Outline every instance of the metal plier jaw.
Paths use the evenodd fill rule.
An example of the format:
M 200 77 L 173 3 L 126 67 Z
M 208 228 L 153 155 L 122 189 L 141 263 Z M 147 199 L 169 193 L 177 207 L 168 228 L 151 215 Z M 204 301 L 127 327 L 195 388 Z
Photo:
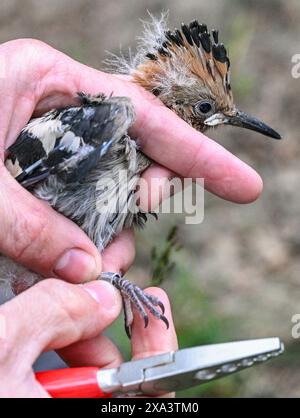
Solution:
M 188 388 L 220 378 L 257 364 L 262 363 L 283 353 L 284 347 L 279 338 L 269 338 L 267 339 L 252 340 L 228 343 L 194 347 L 166 353 L 144 359 L 127 362 L 117 368 L 99 370 L 97 377 L 103 393 L 157 395 Z

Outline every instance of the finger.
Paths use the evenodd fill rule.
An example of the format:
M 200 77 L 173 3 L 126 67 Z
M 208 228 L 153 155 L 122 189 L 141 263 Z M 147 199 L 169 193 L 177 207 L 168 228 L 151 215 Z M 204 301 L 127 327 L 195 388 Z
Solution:
M 146 330 L 144 327 L 144 322 L 140 319 L 139 315 L 135 315 L 132 338 L 132 352 L 133 360 L 151 356 L 166 352 L 177 350 L 178 346 L 174 326 L 172 321 L 170 305 L 166 294 L 161 290 L 156 288 L 148 289 L 151 294 L 158 296 L 164 304 L 166 309 L 166 314 L 170 323 L 170 329 L 166 330 L 165 325 L 153 318 Z M 98 366 L 101 368 L 110 368 L 117 367 L 124 361 L 119 351 L 111 341 L 106 336 L 99 336 L 91 340 L 79 342 L 71 346 L 59 351 L 59 353 L 62 357 L 71 367 L 88 366 Z M 174 397 L 173 393 L 163 395 L 165 397 Z
M 183 177 L 204 178 L 206 187 L 210 191 L 223 198 L 240 203 L 246 203 L 255 200 L 260 194 L 262 190 L 262 180 L 254 170 L 234 156 L 220 145 L 195 130 L 177 116 L 152 95 L 141 88 L 119 78 L 99 72 L 82 65 L 78 67 L 69 65 L 74 78 L 78 78 L 78 88 L 88 92 L 102 91 L 107 94 L 111 94 L 112 90 L 115 94 L 131 97 L 137 114 L 137 119 L 132 132 L 135 137 L 139 138 L 143 151 L 152 159 Z
M 0 252 L 8 256 L 17 262 L 47 277 L 58 277 L 75 282 L 88 281 L 96 278 L 101 273 L 101 258 L 97 249 L 81 229 L 72 222 L 56 212 L 48 205 L 37 199 L 19 185 L 10 175 L 4 167 L 0 165 L 0 214 L 1 220 L 0 243 Z
M 134 260 L 135 256 L 135 245 L 134 234 L 133 230 L 126 229 L 122 231 L 105 249 L 102 254 L 102 270 L 108 272 L 119 272 L 123 275 L 130 267 Z
M 170 304 L 167 296 L 163 290 L 156 288 L 148 288 L 146 291 L 158 297 L 165 307 L 165 315 L 169 322 L 169 329 L 166 329 L 166 325 L 162 321 L 158 320 L 152 316 L 149 316 L 149 324 L 147 328 L 144 327 L 144 321 L 136 311 L 134 314 L 134 319 L 132 331 L 132 337 L 131 341 L 132 345 L 132 355 L 133 359 L 145 358 L 157 354 L 177 350 L 178 346 L 176 334 L 173 322 Z
M 113 342 L 108 337 L 101 335 L 92 339 L 81 341 L 58 351 L 58 353 L 70 367 L 98 366 L 100 368 L 111 368 L 118 367 L 123 361 L 122 355 Z
M 132 343 L 132 359 L 139 359 L 163 353 L 177 350 L 178 346 L 176 334 L 173 322 L 170 304 L 167 295 L 163 290 L 156 288 L 151 288 L 146 291 L 156 296 L 157 296 L 164 305 L 165 309 L 165 315 L 169 322 L 169 327 L 167 330 L 164 323 L 151 316 L 148 327 L 144 329 L 144 322 L 140 316 L 135 312 L 134 318 L 131 343 Z M 162 395 L 165 397 L 171 398 L 175 396 L 174 392 Z
M 1 352 L 2 362 L 7 367 L 21 368 L 30 367 L 41 352 L 53 349 L 59 349 L 71 345 L 80 340 L 91 339 L 98 335 L 117 318 L 121 309 L 121 300 L 119 292 L 107 282 L 103 281 L 91 282 L 81 286 L 72 285 L 60 280 L 50 279 L 37 284 L 0 308 L 1 317 L 5 322 L 6 335 L 4 348 Z
M 170 180 L 176 175 L 172 171 L 164 167 L 154 164 L 145 170 L 139 182 L 139 186 L 137 194 L 137 201 L 139 205 L 139 208 L 145 212 L 149 212 L 157 210 L 162 201 L 170 197 L 171 193 L 171 189 L 168 187 Z
M 5 76 L 0 79 L 1 90 L 3 93 L 0 99 L 1 108 L 3 109 L 0 116 L 1 123 L 0 128 L 2 143 L 7 147 L 13 143 L 21 130 L 31 117 L 36 104 L 44 92 L 44 88 L 43 81 L 46 74 L 49 75 L 48 82 L 55 95 L 69 97 L 69 103 L 64 104 L 70 104 L 70 97 L 74 96 L 72 91 L 74 88 L 70 79 L 67 83 L 68 76 L 62 71 L 59 78 L 55 71 L 57 62 L 65 55 L 38 40 L 30 39 L 18 39 L 9 41 L 1 45 L 1 54 L 4 73 Z

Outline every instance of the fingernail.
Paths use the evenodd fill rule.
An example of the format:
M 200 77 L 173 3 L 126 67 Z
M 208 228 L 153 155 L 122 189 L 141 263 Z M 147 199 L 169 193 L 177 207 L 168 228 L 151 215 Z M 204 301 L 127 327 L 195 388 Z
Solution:
M 101 305 L 104 309 L 109 310 L 115 309 L 116 304 L 120 303 L 120 295 L 118 291 L 109 283 L 101 280 L 102 281 L 93 282 L 81 285 L 80 285 L 82 289 L 89 293 L 89 295 Z
M 80 249 L 71 249 L 64 253 L 59 259 L 56 264 L 54 269 L 54 273 L 58 276 L 66 280 L 76 283 L 88 281 L 95 279 L 97 274 L 97 266 L 95 258 L 89 254 Z

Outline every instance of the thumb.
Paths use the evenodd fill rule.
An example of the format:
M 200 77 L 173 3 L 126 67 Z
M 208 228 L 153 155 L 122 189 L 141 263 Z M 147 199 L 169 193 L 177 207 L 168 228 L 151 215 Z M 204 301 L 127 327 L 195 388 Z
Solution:
M 32 365 L 42 352 L 67 347 L 81 340 L 88 340 L 96 337 L 118 317 L 121 307 L 121 300 L 119 292 L 110 284 L 101 280 L 80 286 L 72 285 L 59 280 L 48 279 L 39 283 L 35 286 L 0 307 L 0 319 L 2 318 L 3 327 L 0 355 L 0 399 L 3 394 L 6 398 L 12 392 L 14 396 L 24 396 L 28 397 L 34 388 L 34 382 L 32 372 Z M 8 385 L 3 383 L 8 381 Z
M 0 252 L 13 259 L 18 263 L 47 277 L 58 277 L 75 283 L 94 279 L 101 273 L 101 258 L 97 249 L 81 229 L 68 219 L 54 211 L 50 206 L 34 197 L 14 180 L 3 165 L 0 165 L 0 217 L 1 221 L 0 238 Z

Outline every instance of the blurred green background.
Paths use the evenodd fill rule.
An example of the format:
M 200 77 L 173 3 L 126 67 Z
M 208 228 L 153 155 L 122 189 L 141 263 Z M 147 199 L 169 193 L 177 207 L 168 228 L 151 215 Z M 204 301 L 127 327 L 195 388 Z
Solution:
M 300 81 L 291 78 L 292 56 L 300 52 L 299 26 L 300 22 L 300 4 L 298 0 L 166 0 L 162 1 L 154 0 L 2 0 L 0 4 L 0 42 L 22 37 L 31 37 L 40 39 L 89 65 L 101 68 L 106 50 L 118 52 L 120 48 L 134 47 L 141 28 L 140 18 L 147 18 L 147 9 L 155 14 L 164 9 L 170 10 L 170 27 L 177 26 L 183 21 L 188 22 L 196 18 L 212 27 L 220 29 L 222 40 L 228 46 L 232 63 L 232 84 L 236 100 L 240 107 L 265 121 L 283 134 L 285 140 L 279 144 L 253 133 L 231 128 L 210 132 L 211 136 L 252 166 L 262 175 L 265 184 L 264 193 L 257 202 L 247 206 L 234 205 L 205 193 L 205 221 L 197 227 L 185 225 L 182 216 L 163 216 L 158 222 L 150 221 L 146 234 L 137 232 L 138 245 L 137 261 L 130 271 L 130 277 L 140 284 L 148 285 L 151 275 L 150 251 L 153 245 L 162 246 L 171 226 L 178 223 L 178 238 L 184 249 L 175 254 L 176 268 L 163 285 L 171 298 L 180 347 L 242 339 L 275 336 L 281 337 L 286 345 L 286 353 L 281 358 L 259 367 L 219 381 L 178 394 L 179 396 L 220 397 L 254 396 L 259 397 L 300 396 L 300 343 L 291 336 L 291 317 L 300 311 L 300 225 L 299 221 L 300 203 L 300 152 L 298 134 Z M 129 357 L 129 344 L 125 336 L 121 320 L 109 332 L 125 353 Z

